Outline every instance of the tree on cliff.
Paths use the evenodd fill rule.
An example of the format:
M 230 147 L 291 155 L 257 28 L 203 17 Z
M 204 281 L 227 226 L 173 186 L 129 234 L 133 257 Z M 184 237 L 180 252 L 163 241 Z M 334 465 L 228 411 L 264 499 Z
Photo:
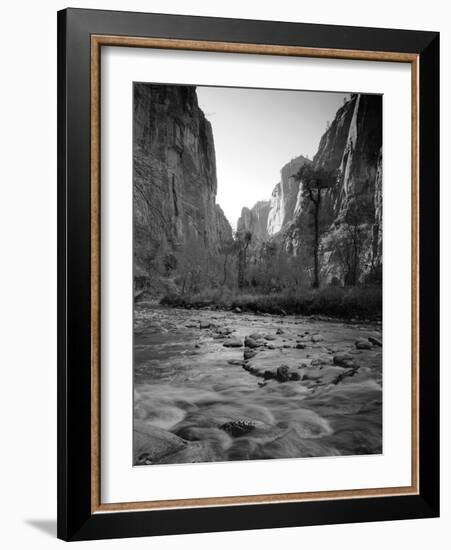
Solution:
M 320 278 L 319 257 L 321 232 L 320 223 L 320 216 L 321 216 L 323 193 L 328 189 L 335 185 L 337 176 L 335 171 L 329 171 L 319 167 L 313 167 L 312 164 L 304 164 L 295 177 L 302 182 L 304 195 L 308 198 L 313 208 L 311 209 L 312 213 L 314 230 L 313 241 L 313 257 L 314 263 L 313 288 L 318 288 L 320 284 Z
M 247 256 L 247 251 L 250 244 L 252 240 L 252 233 L 249 231 L 238 231 L 236 234 L 236 238 L 238 254 L 238 285 L 239 289 L 244 288 L 246 280 Z

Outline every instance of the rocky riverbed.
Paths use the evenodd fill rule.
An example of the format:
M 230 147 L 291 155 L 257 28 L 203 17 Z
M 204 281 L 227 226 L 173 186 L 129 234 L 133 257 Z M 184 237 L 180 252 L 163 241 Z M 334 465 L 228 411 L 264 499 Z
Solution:
M 380 324 L 342 322 L 322 317 L 305 317 L 288 315 L 250 314 L 238 311 L 190 310 L 163 307 L 146 302 L 135 304 L 134 351 L 134 465 L 198 462 L 372 454 L 382 453 L 382 337 Z

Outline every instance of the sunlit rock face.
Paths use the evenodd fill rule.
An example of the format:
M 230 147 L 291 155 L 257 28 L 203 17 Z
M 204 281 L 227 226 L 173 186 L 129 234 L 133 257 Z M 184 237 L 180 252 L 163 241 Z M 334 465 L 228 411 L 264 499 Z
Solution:
M 232 229 L 216 201 L 217 186 L 215 152 L 212 128 L 198 104 L 195 87 L 155 85 L 137 82 L 134 86 L 134 130 L 133 151 L 134 159 L 133 174 L 134 196 L 134 254 L 135 276 L 151 278 L 154 270 L 170 272 L 175 263 L 175 253 L 188 241 L 197 243 L 203 249 L 217 251 L 224 241 L 232 240 Z
M 268 217 L 270 209 L 270 201 L 259 201 L 250 209 L 244 206 L 242 209 L 241 215 L 237 223 L 237 231 L 240 232 L 247 231 L 251 232 L 254 237 L 259 240 L 267 240 L 269 236 L 268 231 Z
M 296 207 L 299 201 L 299 182 L 295 177 L 302 166 L 310 161 L 301 155 L 293 159 L 281 168 L 281 180 L 275 187 L 272 193 L 270 201 L 270 208 L 268 218 L 267 231 L 270 236 L 277 234 L 283 227 L 293 219 Z
M 362 235 L 362 262 L 358 278 L 361 282 L 371 273 L 380 272 L 382 263 L 382 97 L 377 95 L 361 95 L 355 94 L 339 111 L 333 123 L 322 139 L 318 152 L 314 158 L 314 164 L 336 170 L 338 174 L 336 185 L 328 192 L 324 215 L 330 224 L 323 237 L 322 260 L 323 270 L 326 280 L 337 279 L 344 282 L 345 275 L 336 250 L 336 237 L 345 231 L 352 213 L 357 213 Z M 340 147 L 335 146 L 334 140 L 339 143 Z

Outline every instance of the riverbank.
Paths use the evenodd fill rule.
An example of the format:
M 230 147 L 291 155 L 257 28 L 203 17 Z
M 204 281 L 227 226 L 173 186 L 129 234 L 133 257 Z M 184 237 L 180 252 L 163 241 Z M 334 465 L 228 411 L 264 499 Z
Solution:
M 189 296 L 171 294 L 164 296 L 161 300 L 162 305 L 192 309 L 199 309 L 207 307 L 224 310 L 235 310 L 254 313 L 306 315 L 324 315 L 336 318 L 345 319 L 355 318 L 369 320 L 382 320 L 382 289 L 378 287 L 336 287 L 330 286 L 319 289 L 309 289 L 297 294 L 287 292 L 267 294 L 231 292 L 227 290 L 209 290 Z

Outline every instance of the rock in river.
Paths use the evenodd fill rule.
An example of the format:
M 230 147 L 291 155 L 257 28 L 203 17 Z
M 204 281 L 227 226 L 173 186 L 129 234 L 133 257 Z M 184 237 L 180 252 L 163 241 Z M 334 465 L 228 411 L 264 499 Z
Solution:
M 319 334 L 312 335 L 311 340 L 311 341 L 315 343 L 320 342 L 324 340 L 324 337 L 320 334 Z
M 257 348 L 263 345 L 264 345 L 264 343 L 249 336 L 248 335 L 245 339 L 245 346 L 251 348 Z
M 233 437 L 237 437 L 245 435 L 251 431 L 255 428 L 255 424 L 248 420 L 236 420 L 230 421 L 225 423 L 220 426 L 220 428 L 228 433 Z
M 223 343 L 224 348 L 225 347 L 242 347 L 242 342 L 236 337 L 232 337 L 228 339 Z
M 354 357 L 348 353 L 342 352 L 335 355 L 334 354 L 333 360 L 334 364 L 341 367 L 349 368 L 354 366 Z
M 355 344 L 356 348 L 362 350 L 370 350 L 372 349 L 372 345 L 369 341 L 362 339 L 360 339 L 355 342 Z
M 299 373 L 290 371 L 290 369 L 288 365 L 281 365 L 281 366 L 277 368 L 276 375 L 276 379 L 280 382 L 286 382 L 292 380 L 300 380 L 300 376 Z
M 249 338 L 250 338 L 254 340 L 262 340 L 260 339 L 264 338 L 264 334 L 256 332 L 255 332 L 251 334 L 250 333 Z
M 158 461 L 163 457 L 183 450 L 187 445 L 186 441 L 172 433 L 142 421 L 135 421 L 134 428 L 133 442 L 134 456 L 134 462 L 138 464 L 144 464 Z

